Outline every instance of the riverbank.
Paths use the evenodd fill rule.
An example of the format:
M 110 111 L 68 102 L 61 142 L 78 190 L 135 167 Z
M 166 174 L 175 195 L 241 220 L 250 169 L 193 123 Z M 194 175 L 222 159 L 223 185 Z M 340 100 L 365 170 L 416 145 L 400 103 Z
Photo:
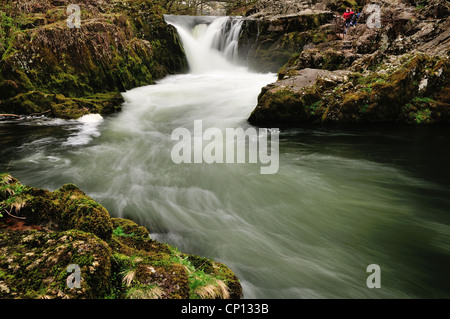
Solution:
M 180 252 L 177 248 L 150 239 L 148 230 L 130 220 L 121 218 L 111 218 L 107 210 L 74 185 L 67 184 L 53 192 L 24 185 L 8 174 L 0 174 L 0 298 L 76 298 L 103 299 L 107 298 L 152 299 L 190 299 L 241 298 L 242 290 L 238 279 L 226 265 L 209 259 Z M 75 269 L 79 270 L 77 283 L 76 273 L 72 274 Z
M 261 126 L 285 126 L 300 127 L 305 124 L 332 124 L 399 123 L 411 125 L 450 123 L 450 62 L 449 4 L 438 0 L 434 0 L 424 4 L 406 1 L 389 2 L 382 0 L 374 4 L 358 5 L 358 1 L 351 5 L 354 9 L 359 7 L 361 14 L 357 24 L 344 30 L 340 14 L 321 22 L 317 17 L 319 13 L 306 9 L 298 13 L 291 13 L 279 10 L 286 9 L 262 0 L 250 13 L 259 18 L 258 26 L 269 25 L 264 28 L 257 28 L 260 39 L 253 47 L 254 55 L 264 57 L 277 56 L 280 45 L 289 48 L 302 46 L 296 53 L 289 49 L 291 56 L 285 65 L 278 70 L 278 80 L 262 89 L 257 105 L 249 118 L 251 124 Z M 289 42 L 286 35 L 304 31 L 298 27 L 292 30 L 293 21 L 302 21 L 306 13 L 316 23 L 314 37 L 291 37 Z M 322 7 L 331 10 L 338 10 L 334 2 L 322 3 Z M 269 15 L 273 11 L 285 14 L 280 16 Z M 291 1 L 285 0 L 287 6 Z

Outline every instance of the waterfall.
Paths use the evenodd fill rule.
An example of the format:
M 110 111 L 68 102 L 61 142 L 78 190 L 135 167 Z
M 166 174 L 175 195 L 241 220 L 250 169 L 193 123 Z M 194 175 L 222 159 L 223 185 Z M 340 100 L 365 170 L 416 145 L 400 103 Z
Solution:
M 174 26 L 177 30 L 182 42 L 190 68 L 191 73 L 201 73 L 210 72 L 216 70 L 229 70 L 236 67 L 238 63 L 238 44 L 241 28 L 243 21 L 241 17 L 201 17 L 181 16 L 165 15 L 166 22 Z
M 224 53 L 225 57 L 230 61 L 237 63 L 238 61 L 238 44 L 241 28 L 243 21 L 242 19 L 233 19 L 230 18 L 226 19 L 218 19 L 218 23 L 221 25 L 220 31 L 216 33 L 214 40 L 214 48 Z

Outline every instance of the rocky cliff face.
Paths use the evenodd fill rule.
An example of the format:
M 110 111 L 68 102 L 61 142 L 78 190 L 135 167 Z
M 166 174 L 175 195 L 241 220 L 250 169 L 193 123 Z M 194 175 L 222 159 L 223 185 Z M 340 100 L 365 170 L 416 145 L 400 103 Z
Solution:
M 242 289 L 238 279 L 228 267 L 221 263 L 202 257 L 181 253 L 175 248 L 150 239 L 148 230 L 130 220 L 118 218 L 111 218 L 107 210 L 72 184 L 68 184 L 53 192 L 26 186 L 8 174 L 0 174 L 0 298 L 83 298 L 176 299 L 201 298 L 205 299 L 226 298 L 241 298 Z M 77 277 L 68 278 L 78 268 L 79 287 L 75 286 Z
M 115 1 L 91 0 L 77 1 L 80 10 L 81 28 L 68 28 L 67 19 L 72 11 L 67 12 L 67 8 L 72 2 L 65 0 L 43 0 L 39 1 L 23 0 L 16 1 L 6 0 L 1 3 L 0 60 L 0 113 L 30 114 L 44 112 L 49 116 L 68 118 L 76 118 L 88 113 L 98 113 L 105 114 L 113 112 L 120 108 L 121 100 L 120 92 L 139 86 L 151 84 L 156 80 L 168 74 L 183 71 L 186 66 L 184 54 L 175 30 L 164 22 L 163 17 L 164 10 L 160 0 Z
M 288 15 L 266 16 L 259 18 L 251 17 L 244 20 L 239 45 L 239 53 L 241 58 L 248 65 L 250 69 L 261 72 L 277 72 L 294 54 L 303 50 L 304 46 L 309 43 L 316 44 L 329 40 L 332 33 L 332 25 L 328 23 L 333 19 L 333 13 L 329 11 L 307 9 L 295 14 Z
M 416 6 L 413 2 L 405 1 L 388 2 L 383 0 L 378 2 L 381 27 L 374 27 L 370 20 L 374 18 L 372 8 L 365 6 L 360 20 L 357 26 L 349 28 L 347 34 L 341 39 L 340 29 L 335 26 L 333 38 L 316 44 L 308 43 L 279 70 L 279 80 L 263 89 L 259 97 L 258 104 L 248 120 L 255 125 L 299 125 L 303 123 L 367 123 L 392 122 L 413 124 L 446 123 L 450 122 L 450 63 L 449 59 L 450 45 L 450 22 L 448 1 L 434 0 Z
M 318 1 L 314 0 L 281 0 L 277 1 L 265 0 L 259 0 L 252 3 L 251 7 L 247 9 L 245 15 L 252 18 L 260 18 L 265 17 L 270 18 L 275 16 L 288 15 L 296 14 L 307 9 L 311 9 Z

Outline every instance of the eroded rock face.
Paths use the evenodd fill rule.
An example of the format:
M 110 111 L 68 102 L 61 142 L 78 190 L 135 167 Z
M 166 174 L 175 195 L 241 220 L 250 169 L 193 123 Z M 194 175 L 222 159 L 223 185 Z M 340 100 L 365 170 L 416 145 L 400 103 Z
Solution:
M 307 49 L 295 56 L 278 71 L 278 77 L 280 80 L 287 76 L 293 76 L 300 70 L 307 68 L 320 69 L 333 71 L 334 70 L 341 70 L 351 66 L 354 61 L 358 59 L 361 55 L 353 53 L 353 52 L 336 50 L 336 49 L 327 47 Z
M 315 46 L 305 47 L 288 61 L 279 71 L 279 80 L 263 89 L 259 97 L 257 106 L 248 120 L 255 125 L 300 125 L 304 123 L 369 123 L 390 122 L 413 124 L 448 123 L 450 106 L 449 100 L 450 84 L 449 61 L 450 43 L 449 28 L 450 18 L 440 13 L 448 11 L 449 5 L 437 0 L 424 7 L 412 7 L 409 2 L 397 1 L 394 5 L 381 0 L 381 18 L 382 28 L 372 28 L 365 24 L 366 16 L 362 18 L 358 26 L 350 28 L 348 33 L 343 40 L 325 41 Z M 337 76 L 345 74 L 344 78 Z
M 329 40 L 335 36 L 329 23 L 333 18 L 333 13 L 329 11 L 313 10 L 307 9 L 294 14 L 246 19 L 243 24 L 239 45 L 239 54 L 242 59 L 246 61 L 250 69 L 262 72 L 276 72 L 296 53 L 301 52 L 307 44 L 315 45 Z
M 131 88 L 154 83 L 154 81 L 171 73 L 183 71 L 187 65 L 182 48 L 175 29 L 164 22 L 163 16 L 164 10 L 160 5 L 160 1 L 143 0 L 135 1 L 78 1 L 81 11 L 81 28 L 69 28 L 67 24 L 67 7 L 73 2 L 66 0 L 16 1 L 8 0 L 1 3 L 3 29 L 0 33 L 0 113 L 29 114 L 43 112 L 48 116 L 67 118 L 77 118 L 88 113 L 97 113 L 106 114 L 119 110 L 122 101 L 119 93 Z M 48 103 L 44 96 L 59 94 L 61 97 Z M 38 92 L 29 99 L 29 92 Z
M 18 180 L 7 174 L 0 174 L 0 298 L 131 298 L 136 299 L 241 298 L 242 288 L 237 277 L 226 265 L 206 258 L 182 253 L 175 248 L 152 240 L 147 229 L 128 219 L 111 218 L 105 208 L 94 201 L 74 185 L 68 184 L 53 192 L 22 185 Z M 75 265 L 79 268 L 80 287 L 71 288 L 66 281 L 73 270 L 68 272 L 69 265 Z

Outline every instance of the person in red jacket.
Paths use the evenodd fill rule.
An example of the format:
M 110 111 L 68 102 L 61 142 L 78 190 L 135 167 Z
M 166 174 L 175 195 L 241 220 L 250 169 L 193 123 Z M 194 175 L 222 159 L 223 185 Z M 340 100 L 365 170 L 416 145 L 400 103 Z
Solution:
M 343 17 L 345 21 L 345 25 L 347 28 L 350 24 L 351 19 L 355 13 L 351 10 L 351 8 L 347 7 L 345 13 L 344 11 Z

